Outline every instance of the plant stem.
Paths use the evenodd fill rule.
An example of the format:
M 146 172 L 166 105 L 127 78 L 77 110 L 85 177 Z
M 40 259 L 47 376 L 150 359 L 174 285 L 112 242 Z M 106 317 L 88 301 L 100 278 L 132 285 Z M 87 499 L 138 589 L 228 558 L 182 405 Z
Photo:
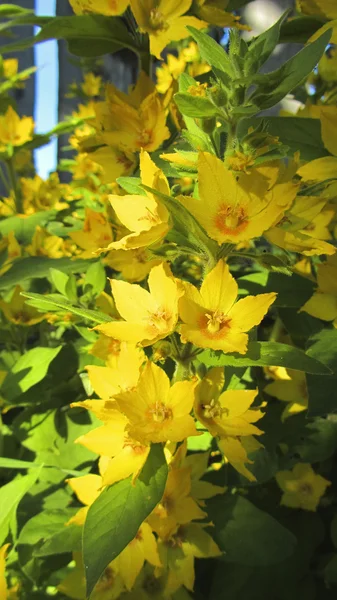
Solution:
M 151 55 L 148 47 L 139 51 L 139 63 L 140 71 L 144 71 L 151 79 L 152 77 L 152 72 L 153 66 L 152 55 Z
M 17 179 L 12 158 L 9 158 L 6 162 L 9 178 L 14 195 L 16 210 L 17 214 L 23 214 L 23 203 L 22 192 L 19 184 Z
M 271 333 L 269 337 L 269 341 L 274 341 L 274 342 L 278 341 L 282 332 L 283 326 L 281 319 L 278 317 L 277 317 L 273 326 Z
M 235 149 L 237 142 L 237 122 L 229 121 L 228 124 L 228 131 L 226 145 L 225 158 L 233 152 L 231 151 L 235 150 Z
M 4 174 L 2 167 L 0 165 L 0 178 L 3 183 L 5 188 L 8 193 L 10 192 L 10 188 L 7 180 Z

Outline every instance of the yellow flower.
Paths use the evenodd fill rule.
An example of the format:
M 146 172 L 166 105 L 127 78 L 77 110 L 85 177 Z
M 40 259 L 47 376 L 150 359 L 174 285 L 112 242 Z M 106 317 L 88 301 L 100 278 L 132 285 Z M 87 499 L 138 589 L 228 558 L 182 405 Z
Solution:
M 62 194 L 64 191 L 64 186 L 60 184 L 59 178 L 57 173 L 52 173 L 47 180 L 44 180 L 36 174 L 34 178 L 21 178 L 20 183 L 22 188 L 23 196 L 24 210 L 25 214 L 32 214 L 38 211 L 54 209 L 57 210 L 62 210 L 68 207 L 67 203 L 63 201 Z
M 226 6 L 227 2 L 224 3 L 223 0 L 196 0 L 196 12 L 199 17 L 208 23 L 225 28 L 232 27 L 243 30 L 250 30 L 250 27 L 239 23 L 240 18 L 222 9 Z
M 22 247 L 16 239 L 14 231 L 10 231 L 7 236 L 3 238 L 0 242 L 0 255 L 2 252 L 6 252 L 7 256 L 5 260 L 2 264 L 0 268 L 0 275 L 3 275 L 7 270 L 11 268 L 12 264 L 15 259 L 20 257 L 22 253 Z
M 325 321 L 333 321 L 333 326 L 337 326 L 337 254 L 329 258 L 326 263 L 322 263 L 318 266 L 317 275 L 318 290 L 313 295 L 304 305 L 300 310 Z
M 69 574 L 57 587 L 61 593 L 74 600 L 87 600 L 85 573 L 82 556 L 81 552 L 73 552 L 73 558 L 75 562 L 75 566 Z M 117 570 L 117 567 L 111 563 L 105 570 L 95 587 L 91 596 L 92 600 L 118 600 L 125 589 L 123 582 Z
M 166 125 L 166 110 L 153 84 L 145 74 L 141 73 L 139 80 L 129 97 L 123 94 L 110 85 L 106 88 L 106 100 L 95 105 L 97 137 L 109 146 L 115 147 L 126 152 L 139 152 L 142 148 L 150 152 L 156 151 L 170 135 L 169 129 Z
M 116 340 L 101 333 L 98 338 L 89 352 L 89 353 L 106 362 L 107 366 L 116 367 L 118 358 L 121 348 L 121 344 L 120 340 Z
M 5 114 L 0 116 L 0 151 L 6 151 L 7 146 L 20 146 L 32 139 L 34 123 L 33 119 L 30 117 L 22 117 L 21 119 L 11 106 L 9 106 Z
M 115 400 L 119 409 L 128 419 L 127 429 L 131 438 L 138 440 L 142 443 L 156 443 L 170 441 L 176 442 L 181 441 L 189 436 L 198 435 L 193 418 L 190 414 L 194 401 L 195 381 L 183 381 L 177 382 L 170 388 L 170 380 L 164 371 L 152 362 L 148 360 L 140 376 L 137 386 L 133 389 L 121 393 L 115 396 Z
M 191 486 L 191 477 L 189 468 L 183 468 L 179 469 L 174 469 L 170 470 L 168 476 L 163 497 L 161 501 L 147 519 L 151 527 L 162 539 L 169 538 L 177 529 L 181 525 L 185 525 L 194 520 L 203 519 L 207 515 L 190 496 Z
M 83 229 L 79 231 L 72 232 L 68 235 L 78 246 L 84 250 L 80 255 L 83 258 L 93 258 L 93 254 L 99 247 L 108 245 L 112 240 L 112 231 L 111 227 L 103 213 L 94 211 L 90 208 L 86 208 L 86 214 Z
M 334 254 L 337 251 L 335 247 L 325 241 L 314 238 L 302 231 L 291 232 L 281 228 L 282 227 L 273 227 L 267 232 L 265 234 L 266 239 L 271 243 L 284 249 L 291 252 L 301 253 L 305 256 L 313 256 L 325 254 L 330 255 Z
M 296 0 L 297 8 L 303 13 L 307 15 L 315 15 L 326 18 L 331 19 L 337 19 L 337 8 L 335 0 Z
M 3 60 L 3 70 L 4 76 L 7 80 L 15 76 L 18 72 L 18 59 L 14 58 L 9 58 L 11 59 L 7 59 Z
M 223 368 L 213 368 L 199 384 L 196 390 L 196 397 L 194 409 L 196 417 L 210 432 L 213 436 L 220 437 L 218 444 L 229 463 L 239 472 L 251 481 L 256 480 L 246 467 L 244 463 L 253 463 L 248 458 L 246 450 L 242 443 L 241 437 L 249 437 L 253 435 L 260 435 L 264 433 L 253 424 L 264 416 L 259 408 L 250 408 L 257 395 L 257 390 L 230 390 L 220 393 L 224 383 Z
M 276 480 L 283 493 L 281 500 L 281 505 L 287 506 L 293 508 L 299 508 L 311 511 L 316 511 L 318 505 L 321 498 L 325 493 L 328 486 L 332 483 L 320 475 L 315 474 L 310 464 L 302 463 L 297 463 L 292 471 L 279 471 L 276 475 Z
M 249 240 L 260 236 L 283 217 L 285 211 L 290 205 L 296 196 L 297 186 L 290 181 L 282 183 L 277 183 L 270 188 L 270 184 L 267 171 L 267 176 L 257 170 L 248 174 L 244 173 L 236 174 L 226 168 L 223 162 L 212 154 L 206 153 L 200 153 L 198 166 L 199 180 L 199 201 L 193 198 L 180 196 L 178 198 L 187 209 L 192 213 L 205 229 L 210 237 L 220 244 L 229 242 L 236 243 Z M 273 174 L 272 168 L 269 175 Z
M 39 226 L 36 226 L 31 244 L 26 247 L 26 251 L 32 256 L 45 256 L 51 258 L 59 258 L 72 255 L 67 247 L 65 239 L 55 235 L 50 234 L 44 229 Z
M 82 91 L 89 97 L 99 96 L 102 83 L 102 78 L 99 76 L 97 76 L 93 73 L 89 72 L 84 75 L 84 81 L 81 85 Z
M 102 182 L 107 184 L 114 183 L 117 179 L 119 177 L 128 175 L 134 171 L 136 164 L 135 156 L 129 152 L 125 152 L 117 148 L 114 148 L 110 146 L 103 146 L 90 154 L 91 161 L 101 168 L 100 178 Z
M 139 0 L 131 0 L 131 7 L 141 32 L 148 33 L 150 40 L 150 52 L 160 60 L 162 50 L 173 41 L 184 39 L 190 35 L 185 26 L 192 26 L 198 29 L 207 27 L 207 23 L 192 16 L 182 16 L 191 8 L 192 0 L 173 0 L 169 3 L 165 0 L 159 0 L 159 2 L 152 0 L 145 4 Z
M 4 544 L 0 549 L 0 598 L 3 600 L 7 600 L 8 596 L 7 595 L 7 586 L 5 574 L 5 561 L 7 552 L 10 545 L 11 544 Z
M 274 380 L 274 382 L 267 384 L 264 389 L 265 392 L 275 397 L 279 400 L 286 402 L 287 404 L 282 414 L 282 420 L 284 420 L 291 415 L 296 414 L 305 410 L 308 408 L 308 395 L 306 383 L 306 378 L 303 372 L 286 369 L 283 367 L 278 367 L 277 369 L 269 371 Z
M 25 298 L 19 294 L 24 290 L 18 284 L 15 288 L 10 301 L 7 302 L 0 298 L 0 308 L 7 320 L 16 325 L 25 326 L 31 326 L 40 322 L 46 318 L 46 315 L 42 314 L 35 308 L 26 304 Z
M 178 316 L 178 300 L 181 295 L 181 290 L 177 282 L 172 275 L 169 267 L 166 263 L 153 267 L 148 278 L 149 292 L 136 284 L 132 284 L 119 280 L 110 280 L 112 292 L 117 309 L 124 321 L 113 321 L 94 327 L 99 331 L 110 337 L 134 343 L 140 343 L 144 346 L 150 345 L 172 333 L 176 327 Z
M 132 250 L 112 250 L 103 261 L 103 263 L 117 271 L 120 271 L 123 279 L 130 282 L 139 282 L 144 280 L 154 266 L 159 265 L 162 261 L 162 259 L 153 257 L 153 255 L 145 247 Z
M 123 14 L 127 8 L 129 4 L 129 0 L 69 0 L 70 3 L 75 13 L 76 14 L 80 14 L 93 13 L 100 14 L 108 16 L 114 16 Z
M 162 239 L 166 234 L 169 229 L 169 214 L 165 206 L 156 200 L 152 193 L 147 192 L 145 196 L 141 195 L 128 195 L 124 196 L 112 195 L 108 198 L 118 218 L 121 222 L 130 232 L 119 240 L 113 242 L 100 248 L 100 251 L 107 250 L 128 250 L 152 245 Z M 147 152 L 142 152 L 140 156 L 140 161 L 141 179 L 143 184 L 165 194 L 170 195 L 169 186 L 166 177 L 151 159 Z
M 238 287 L 236 280 L 232 276 L 226 263 L 222 259 L 211 272 L 207 274 L 201 286 L 200 291 L 191 284 L 184 282 L 185 294 L 179 301 L 179 314 L 184 324 L 180 328 L 182 339 L 189 341 L 201 348 L 210 348 L 227 352 L 237 352 L 244 355 L 247 350 L 248 336 L 246 332 L 261 322 L 276 297 L 275 293 L 260 294 L 254 297 L 249 296 L 236 302 Z
M 160 540 L 158 545 L 160 558 L 163 564 L 163 569 L 157 568 L 155 574 L 167 573 L 166 592 L 173 593 L 178 590 L 181 586 L 185 586 L 188 590 L 193 591 L 195 577 L 194 562 L 194 558 L 208 558 L 220 556 L 221 552 L 212 538 L 205 530 L 203 525 L 198 523 L 189 523 L 181 526 L 168 539 Z
M 143 568 L 145 561 L 158 568 L 162 566 L 158 552 L 158 547 L 156 539 L 153 534 L 150 526 L 144 521 L 135 537 L 112 563 L 117 569 L 122 579 L 127 590 L 132 590 L 136 579 Z
M 204 506 L 205 504 L 204 500 L 208 499 L 218 494 L 222 494 L 225 492 L 225 488 L 213 484 L 202 479 L 202 477 L 207 471 L 209 460 L 209 452 L 194 453 L 187 455 L 187 444 L 186 439 L 179 447 L 174 456 L 170 464 L 175 467 L 189 467 L 191 474 L 191 495 L 193 499 L 195 499 L 200 506 Z
M 102 490 L 102 477 L 94 474 L 88 474 L 83 476 L 72 478 L 66 481 L 80 502 L 86 506 L 80 508 L 78 512 L 68 521 L 67 525 L 74 524 L 81 526 L 84 524 L 90 506 L 99 496 Z
M 157 83 L 157 89 L 160 93 L 164 94 L 170 87 L 173 81 L 178 79 L 179 75 L 185 71 L 186 61 L 181 54 L 177 57 L 172 54 L 168 54 L 166 58 L 167 64 L 163 63 L 156 69 Z

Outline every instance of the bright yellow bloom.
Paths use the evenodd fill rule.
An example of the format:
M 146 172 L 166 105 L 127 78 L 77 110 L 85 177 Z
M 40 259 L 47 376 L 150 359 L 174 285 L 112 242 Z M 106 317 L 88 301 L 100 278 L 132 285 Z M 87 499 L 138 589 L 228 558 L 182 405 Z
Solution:
M 158 551 L 158 547 L 156 539 L 152 532 L 151 527 L 144 521 L 135 537 L 112 563 L 117 569 L 128 591 L 132 589 L 136 579 L 143 568 L 145 561 L 158 568 L 162 567 Z
M 100 14 L 108 16 L 114 16 L 123 14 L 127 8 L 129 4 L 129 0 L 69 0 L 75 14 L 80 14 L 93 13 Z
M 230 27 L 245 30 L 250 30 L 250 27 L 239 23 L 240 18 L 224 10 L 224 6 L 226 6 L 227 2 L 224 3 L 223 0 L 196 0 L 196 12 L 199 17 L 208 23 L 218 26 L 226 28 Z
M 99 331 L 110 337 L 134 343 L 140 343 L 144 346 L 150 345 L 172 333 L 175 329 L 178 317 L 178 301 L 181 295 L 181 288 L 173 276 L 167 263 L 153 267 L 148 278 L 149 292 L 136 284 L 132 284 L 119 280 L 110 280 L 112 292 L 117 309 L 124 321 L 113 321 L 94 327 Z
M 308 301 L 304 305 L 300 310 L 325 321 L 333 321 L 333 325 L 337 327 L 337 254 L 328 258 L 327 262 L 319 265 L 317 271 L 317 277 L 318 289 Z
M 6 555 L 10 544 L 4 544 L 0 549 L 0 598 L 3 600 L 7 600 L 8 596 L 7 595 L 7 586 L 5 574 L 5 565 Z
M 194 409 L 196 417 L 210 432 L 213 436 L 221 438 L 218 442 L 219 447 L 230 464 L 239 472 L 253 482 L 255 478 L 246 467 L 244 463 L 252 463 L 249 458 L 240 438 L 255 435 L 261 435 L 263 432 L 253 424 L 264 416 L 259 408 L 250 408 L 257 395 L 257 390 L 230 390 L 220 393 L 224 383 L 223 368 L 213 368 L 199 384 L 196 390 L 196 397 Z
M 335 247 L 325 241 L 311 237 L 311 236 L 299 231 L 294 232 L 287 231 L 279 227 L 272 227 L 265 235 L 266 239 L 271 243 L 284 249 L 291 252 L 301 253 L 305 256 L 313 256 L 325 254 L 330 255 L 334 254 L 337 251 Z
M 18 284 L 15 288 L 9 303 L 0 298 L 0 308 L 7 320 L 16 325 L 25 326 L 31 326 L 40 322 L 46 318 L 46 315 L 42 314 L 35 308 L 26 304 L 26 299 L 20 293 L 24 290 Z
M 86 600 L 86 586 L 85 573 L 82 556 L 82 552 L 73 552 L 73 558 L 75 562 L 75 566 L 69 575 L 56 587 L 61 593 L 74 600 Z M 116 566 L 111 563 L 105 570 L 95 587 L 91 596 L 92 600 L 118 600 L 125 589 L 123 582 L 117 570 Z
M 36 226 L 31 244 L 26 247 L 26 252 L 32 256 L 45 256 L 51 258 L 60 258 L 66 256 L 70 256 L 69 246 L 64 238 L 48 233 L 47 231 L 39 226 Z
M 303 184 L 310 185 L 315 182 L 325 183 L 325 188 L 323 194 L 322 194 L 325 199 L 332 199 L 336 197 L 336 181 L 330 181 L 336 179 L 337 161 L 337 156 L 329 156 L 317 159 L 303 165 L 298 169 L 297 174 L 301 177 Z
M 7 80 L 15 76 L 18 72 L 18 59 L 14 58 L 9 58 L 11 59 L 7 59 L 3 60 L 3 70 L 4 76 Z
M 99 95 L 102 84 L 102 77 L 97 76 L 93 73 L 89 72 L 84 75 L 84 81 L 81 85 L 82 91 L 89 97 L 94 97 Z
M 83 258 L 93 258 L 94 253 L 98 248 L 108 245 L 112 240 L 112 229 L 103 213 L 94 211 L 90 208 L 86 208 L 86 214 L 83 229 L 79 231 L 72 232 L 68 235 L 78 246 L 84 250 L 80 255 Z
M 276 297 L 275 293 L 260 294 L 254 297 L 249 296 L 236 302 L 238 291 L 238 284 L 231 274 L 226 263 L 222 259 L 211 272 L 207 274 L 201 286 L 200 291 L 191 284 L 184 282 L 185 294 L 179 301 L 179 314 L 184 324 L 180 326 L 181 339 L 189 341 L 201 348 L 210 348 L 227 352 L 237 352 L 244 355 L 247 350 L 248 336 L 246 332 L 261 322 Z
M 115 182 L 118 177 L 129 175 L 134 171 L 136 164 L 136 158 L 132 153 L 123 151 L 117 148 L 114 148 L 110 146 L 103 146 L 91 153 L 90 157 L 94 164 L 98 165 L 101 169 L 100 178 L 102 182 L 107 184 Z
M 109 146 L 115 147 L 125 152 L 139 152 L 142 148 L 150 152 L 156 151 L 170 135 L 169 129 L 166 125 L 166 109 L 163 105 L 154 85 L 142 72 L 133 91 L 129 97 L 122 93 L 111 85 L 106 87 L 106 101 L 95 104 L 97 138 Z
M 182 468 L 180 469 L 173 469 L 169 471 L 168 477 L 163 497 L 161 501 L 156 507 L 147 520 L 152 528 L 162 539 L 169 538 L 177 529 L 181 525 L 185 525 L 194 520 L 203 519 L 207 515 L 190 496 L 191 488 L 191 477 L 189 468 Z
M 295 198 L 298 187 L 290 181 L 273 185 L 270 190 L 268 176 L 257 170 L 248 174 L 244 173 L 235 174 L 227 168 L 221 160 L 211 154 L 200 152 L 199 157 L 198 168 L 199 180 L 199 200 L 184 196 L 177 197 L 187 209 L 192 213 L 205 229 L 210 237 L 220 244 L 229 242 L 236 243 L 249 240 L 260 236 L 282 218 L 285 211 Z
M 25 214 L 32 214 L 38 211 L 49 210 L 54 209 L 60 211 L 70 206 L 62 200 L 62 194 L 66 187 L 60 183 L 58 173 L 52 173 L 47 180 L 44 180 L 36 174 L 34 178 L 21 178 L 20 183 L 22 188 L 24 209 Z
M 119 240 L 113 242 L 100 248 L 101 251 L 106 250 L 126 250 L 150 246 L 163 238 L 169 229 L 169 214 L 165 206 L 156 200 L 152 193 L 148 192 L 144 195 L 127 195 L 123 196 L 113 195 L 109 197 L 110 202 L 118 218 L 121 222 L 130 232 Z M 140 156 L 140 161 L 141 179 L 143 184 L 167 195 L 171 194 L 166 177 L 151 159 L 147 152 L 142 152 Z
M 0 116 L 0 151 L 6 151 L 7 146 L 20 146 L 32 139 L 34 124 L 33 118 L 29 117 L 22 117 L 21 119 L 11 106 L 9 106 L 5 114 Z
M 121 344 L 120 340 L 116 340 L 110 337 L 105 336 L 104 334 L 100 334 L 98 338 L 89 352 L 89 353 L 106 362 L 107 366 L 113 367 L 113 368 L 117 366 L 117 362 L 121 349 Z
M 305 410 L 308 408 L 308 395 L 305 375 L 303 372 L 286 369 L 283 367 L 278 367 L 275 369 L 267 371 L 273 377 L 274 382 L 267 384 L 264 389 L 265 392 L 275 397 L 279 400 L 286 402 L 287 404 L 282 414 L 282 420 L 284 420 L 291 415 L 296 414 Z
M 176 532 L 168 539 L 160 540 L 158 545 L 160 558 L 163 564 L 163 568 L 155 569 L 155 574 L 159 575 L 163 572 L 167 574 L 166 592 L 173 593 L 178 590 L 181 586 L 185 586 L 188 590 L 193 591 L 195 577 L 194 562 L 194 558 L 208 558 L 220 556 L 221 552 L 212 538 L 205 530 L 203 525 L 198 523 L 190 523 L 180 526 Z
M 0 275 L 2 275 L 11 268 L 12 264 L 15 259 L 20 257 L 22 253 L 22 247 L 16 239 L 15 235 L 12 230 L 9 234 L 0 241 L 0 256 L 2 253 L 6 253 L 6 259 L 2 263 L 0 270 Z
M 154 443 L 170 441 L 176 442 L 181 441 L 191 435 L 198 435 L 193 418 L 190 414 L 194 401 L 195 381 L 183 381 L 177 382 L 170 388 L 170 380 L 164 371 L 152 362 L 148 361 L 141 374 L 136 387 L 115 396 L 115 400 L 119 409 L 128 419 L 127 429 L 131 438 L 138 440 L 142 443 Z
M 148 33 L 150 40 L 150 52 L 160 60 L 162 50 L 173 41 L 184 39 L 190 35 L 185 26 L 192 26 L 198 29 L 207 27 L 207 23 L 192 16 L 182 16 L 191 8 L 192 0 L 172 0 L 169 2 L 166 0 L 160 0 L 157 2 L 154 0 L 131 0 L 131 7 L 141 32 Z
M 189 467 L 191 474 L 191 496 L 200 506 L 204 506 L 205 504 L 204 500 L 211 498 L 216 495 L 225 493 L 225 488 L 213 484 L 202 479 L 207 470 L 209 461 L 209 452 L 194 453 L 187 455 L 187 444 L 186 439 L 179 447 L 174 456 L 170 464 L 176 468 L 179 467 Z
M 137 248 L 139 249 L 127 250 L 112 250 L 102 262 L 115 270 L 120 271 L 123 279 L 130 282 L 139 282 L 144 280 L 154 266 L 159 265 L 162 261 L 162 259 L 154 257 L 154 255 L 145 248 Z
M 90 506 L 99 496 L 102 490 L 102 477 L 94 474 L 88 474 L 83 476 L 68 479 L 67 482 L 78 499 L 85 506 L 79 509 L 79 511 L 68 521 L 67 525 L 75 524 L 80 526 L 84 524 Z
M 331 19 L 337 19 L 337 8 L 335 0 L 297 0 L 296 3 L 299 10 L 303 13 L 307 15 L 315 15 L 326 18 Z
M 299 508 L 311 511 L 316 511 L 317 507 L 322 496 L 325 494 L 327 488 L 332 483 L 320 475 L 315 474 L 310 464 L 302 463 L 297 463 L 292 471 L 279 471 L 276 475 L 276 480 L 283 493 L 281 500 L 281 505 L 287 506 L 293 508 Z

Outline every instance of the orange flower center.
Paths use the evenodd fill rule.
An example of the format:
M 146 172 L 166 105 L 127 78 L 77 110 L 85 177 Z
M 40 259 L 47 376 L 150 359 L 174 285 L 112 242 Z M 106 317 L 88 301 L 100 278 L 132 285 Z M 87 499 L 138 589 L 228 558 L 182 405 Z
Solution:
M 221 406 L 218 401 L 212 399 L 209 404 L 201 404 L 201 410 L 202 408 L 204 418 L 208 419 L 221 418 L 224 414 L 226 417 L 229 413 L 229 412 L 227 408 Z
M 140 148 L 146 148 L 153 140 L 153 130 L 145 129 L 141 130 L 141 131 L 137 141 L 137 146 Z
M 168 323 L 171 317 L 170 313 L 164 309 L 159 309 L 155 312 L 150 314 L 149 323 L 151 328 L 154 328 L 160 332 L 164 332 L 167 331 L 168 327 Z
M 166 420 L 172 419 L 172 410 L 165 405 L 164 403 L 156 401 L 151 407 L 148 412 L 149 417 L 154 421 L 158 423 L 162 423 Z
M 300 494 L 306 496 L 311 496 L 313 493 L 313 489 L 310 483 L 306 482 L 302 482 L 304 483 L 300 484 L 299 489 Z
M 163 31 L 167 30 L 169 26 L 166 21 L 165 22 L 164 15 L 157 9 L 159 8 L 153 8 L 152 10 L 151 8 L 149 20 L 151 28 L 156 31 Z
M 223 203 L 219 208 L 214 220 L 215 227 L 220 231 L 225 234 L 229 234 L 236 235 L 240 233 L 245 230 L 248 224 L 248 217 L 246 208 L 242 206 L 230 206 Z
M 199 324 L 202 329 L 206 330 L 207 334 L 211 337 L 221 332 L 226 328 L 229 328 L 231 320 L 227 315 L 220 311 L 216 311 L 210 314 L 205 314 L 201 319 Z

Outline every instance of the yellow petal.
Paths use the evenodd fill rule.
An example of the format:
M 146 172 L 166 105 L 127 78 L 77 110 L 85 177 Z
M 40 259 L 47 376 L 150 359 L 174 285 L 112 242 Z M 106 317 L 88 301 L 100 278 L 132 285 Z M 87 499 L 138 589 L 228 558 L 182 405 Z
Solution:
M 226 410 L 226 418 L 231 419 L 243 415 L 249 408 L 254 401 L 258 393 L 258 390 L 227 390 L 221 394 L 218 400 L 222 408 Z
M 196 383 L 192 381 L 182 381 L 180 382 L 176 382 L 170 389 L 168 397 L 167 404 L 171 407 L 174 414 L 174 418 L 179 418 L 189 414 L 192 409 L 194 401 L 194 392 Z
M 79 443 L 95 453 L 105 456 L 113 456 L 122 450 L 124 442 L 124 435 L 126 419 L 123 415 L 119 413 L 119 418 L 113 421 L 107 423 L 101 427 L 92 430 L 76 439 L 76 443 Z
M 275 301 L 277 294 L 273 292 L 272 293 L 262 294 L 255 296 L 249 296 L 238 301 L 229 312 L 229 315 L 231 319 L 231 326 L 235 329 L 245 332 L 249 330 L 260 323 L 271 305 Z
M 213 311 L 219 310 L 225 314 L 227 314 L 235 302 L 238 292 L 238 286 L 235 279 L 231 274 L 228 266 L 224 260 L 220 260 L 217 264 L 206 276 L 201 286 L 200 292 L 204 306 Z
M 5 564 L 6 556 L 8 549 L 10 546 L 10 544 L 4 544 L 0 549 L 0 598 L 4 600 L 7 600 L 7 586 L 5 574 Z
M 103 481 L 104 485 L 110 485 L 128 477 L 132 474 L 136 477 L 138 475 L 145 463 L 151 447 L 136 445 L 134 447 L 130 444 L 123 447 L 121 450 L 109 463 L 103 477 Z
M 314 317 L 321 319 L 325 321 L 330 321 L 334 320 L 337 316 L 337 297 L 327 294 L 317 292 L 308 300 L 300 310 L 306 312 Z
M 244 448 L 239 440 L 232 437 L 225 437 L 227 438 L 220 439 L 218 443 L 219 447 L 226 457 L 228 461 L 233 467 L 236 470 L 250 481 L 256 481 L 255 476 L 249 471 L 245 465 L 245 463 L 251 463 Z
M 67 482 L 76 495 L 80 502 L 88 506 L 92 504 L 98 497 L 100 493 L 102 486 L 102 479 L 100 476 L 92 474 L 88 474 L 83 476 L 75 478 L 68 479 Z

